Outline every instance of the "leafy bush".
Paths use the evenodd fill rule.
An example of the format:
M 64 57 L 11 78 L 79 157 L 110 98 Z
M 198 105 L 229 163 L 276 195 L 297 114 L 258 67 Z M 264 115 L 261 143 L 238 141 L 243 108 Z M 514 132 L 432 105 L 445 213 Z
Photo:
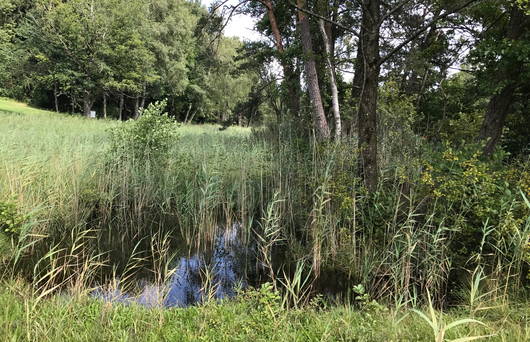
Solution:
M 19 213 L 19 211 L 15 203 L 9 202 L 0 202 L 0 232 L 5 235 L 9 237 L 15 237 L 19 235 L 24 224 L 27 220 L 26 216 Z
M 420 179 L 436 213 L 435 219 L 453 231 L 451 250 L 456 265 L 466 265 L 471 259 L 476 260 L 476 255 L 483 255 L 481 263 L 489 255 L 503 258 L 506 263 L 520 262 L 518 252 L 528 241 L 528 230 L 525 225 L 529 215 L 529 209 L 525 205 L 521 194 L 528 191 L 527 181 L 530 177 L 525 169 L 516 164 L 507 166 L 503 163 L 504 157 L 501 152 L 491 160 L 483 159 L 478 145 L 456 150 L 447 144 L 443 150 L 431 154 Z M 499 262 L 492 257 L 488 264 L 493 266 L 493 262 Z
M 163 111 L 168 103 L 164 100 L 149 105 L 142 113 L 138 120 L 130 120 L 111 130 L 111 146 L 112 150 L 122 156 L 131 156 L 138 159 L 155 159 L 166 155 L 177 140 L 178 136 L 176 132 L 177 124 Z

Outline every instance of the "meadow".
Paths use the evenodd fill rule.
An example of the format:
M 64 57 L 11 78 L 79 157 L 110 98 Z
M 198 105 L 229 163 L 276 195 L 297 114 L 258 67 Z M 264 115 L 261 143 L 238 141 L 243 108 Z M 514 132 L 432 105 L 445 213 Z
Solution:
M 382 189 L 373 196 L 366 193 L 356 175 L 355 142 L 345 142 L 340 145 L 322 145 L 299 138 L 290 127 L 277 129 L 179 125 L 161 115 L 155 107 L 138 121 L 125 123 L 89 119 L 34 109 L 8 99 L 0 99 L 0 234 L 2 289 L 0 293 L 1 335 L 13 340 L 43 341 L 52 340 L 191 340 L 404 340 L 488 339 L 502 341 L 524 341 L 530 338 L 527 285 L 530 220 L 525 166 L 496 168 L 485 164 L 466 151 L 442 150 L 423 161 L 431 164 L 418 168 L 415 161 L 387 158 Z M 240 240 L 254 248 L 249 263 L 250 286 L 234 299 L 225 301 L 206 300 L 194 307 L 163 309 L 103 302 L 88 295 L 95 285 L 120 280 L 134 290 L 138 278 L 163 285 L 170 276 L 174 257 L 210 248 L 216 236 L 236 222 L 241 225 Z M 423 185 L 405 192 L 410 181 Z

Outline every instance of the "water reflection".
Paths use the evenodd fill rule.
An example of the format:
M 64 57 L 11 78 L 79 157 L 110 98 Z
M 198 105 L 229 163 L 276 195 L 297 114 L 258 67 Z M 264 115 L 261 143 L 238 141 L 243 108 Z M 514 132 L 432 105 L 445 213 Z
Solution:
M 94 296 L 105 301 L 129 304 L 134 303 L 150 307 L 160 306 L 171 307 L 184 307 L 199 303 L 209 296 L 218 299 L 230 298 L 234 296 L 238 287 L 244 288 L 246 284 L 243 273 L 244 263 L 247 253 L 239 238 L 239 224 L 234 224 L 231 229 L 226 230 L 223 234 L 219 234 L 216 238 L 213 251 L 209 253 L 197 253 L 188 257 L 180 257 L 176 263 L 176 267 L 170 281 L 164 286 L 159 286 L 148 284 L 144 286 L 140 296 L 132 296 L 120 290 L 119 285 L 113 291 L 96 290 Z

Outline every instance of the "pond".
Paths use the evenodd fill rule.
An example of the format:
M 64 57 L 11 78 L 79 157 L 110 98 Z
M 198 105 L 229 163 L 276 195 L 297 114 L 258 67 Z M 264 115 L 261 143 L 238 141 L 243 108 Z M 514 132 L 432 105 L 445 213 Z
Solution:
M 225 230 L 222 234 L 218 234 L 215 240 L 214 247 L 210 252 L 198 252 L 190 256 L 181 256 L 174 261 L 175 268 L 171 277 L 167 284 L 160 285 L 150 284 L 143 284 L 141 294 L 135 296 L 121 290 L 119 285 L 111 291 L 100 288 L 93 292 L 93 297 L 106 301 L 128 304 L 134 303 L 150 307 L 185 307 L 200 303 L 204 300 L 214 298 L 219 300 L 234 297 L 239 289 L 244 289 L 247 285 L 247 279 L 244 272 L 250 253 L 250 249 L 242 244 L 239 237 L 240 228 L 239 224 L 235 224 L 229 229 Z

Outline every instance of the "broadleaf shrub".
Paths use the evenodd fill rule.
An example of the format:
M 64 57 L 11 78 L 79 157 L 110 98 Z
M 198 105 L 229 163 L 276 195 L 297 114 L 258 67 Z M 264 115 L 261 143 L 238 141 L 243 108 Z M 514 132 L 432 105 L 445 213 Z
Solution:
M 178 139 L 178 135 L 176 131 L 178 124 L 163 111 L 168 103 L 164 100 L 150 104 L 146 109 L 142 111 L 141 116 L 136 120 L 130 120 L 111 130 L 111 150 L 121 156 L 131 156 L 136 159 L 154 159 L 167 156 L 172 146 Z
M 483 253 L 494 255 L 501 245 L 506 246 L 512 244 L 515 238 L 526 234 L 526 225 L 530 212 L 521 195 L 528 192 L 527 181 L 530 177 L 525 168 L 515 164 L 508 166 L 503 162 L 507 159 L 501 154 L 494 156 L 493 160 L 483 158 L 479 146 L 470 146 L 466 148 L 454 149 L 448 143 L 443 150 L 431 153 L 421 176 L 421 183 L 426 194 L 435 208 L 435 218 L 453 231 L 452 243 L 450 249 L 457 264 L 464 265 L 478 253 L 480 248 L 484 245 L 486 249 Z M 484 236 L 484 227 L 490 227 L 492 232 Z
M 0 202 L 0 232 L 8 237 L 15 237 L 19 236 L 21 231 L 24 224 L 27 220 L 26 216 L 20 213 L 15 203 L 11 202 Z

